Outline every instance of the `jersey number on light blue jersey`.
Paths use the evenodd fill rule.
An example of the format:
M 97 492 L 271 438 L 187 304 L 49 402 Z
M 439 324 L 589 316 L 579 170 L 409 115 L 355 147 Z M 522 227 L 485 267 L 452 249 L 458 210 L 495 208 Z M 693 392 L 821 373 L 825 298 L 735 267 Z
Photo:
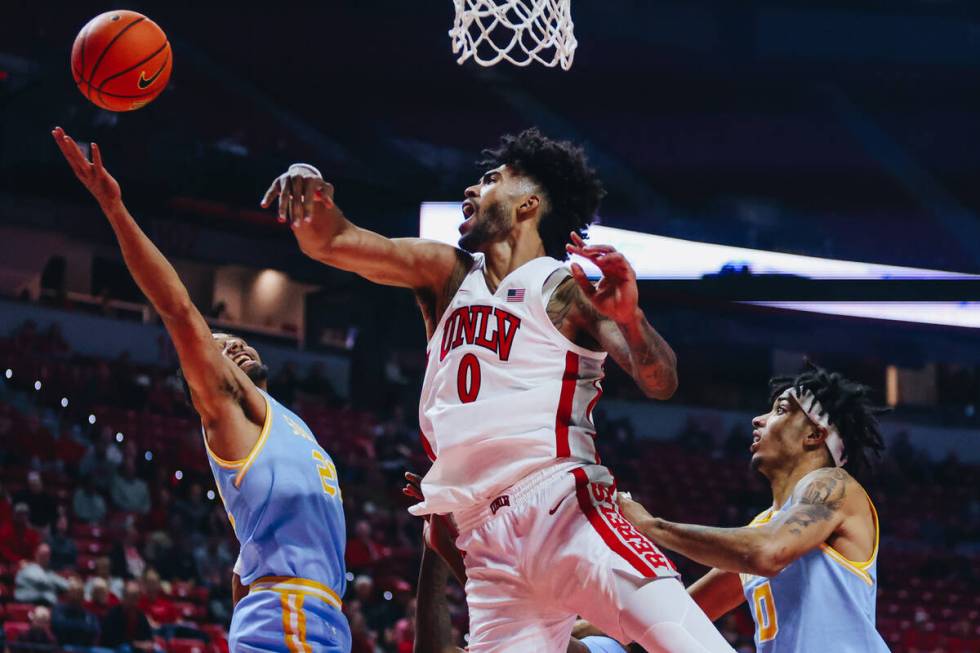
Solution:
M 753 589 L 753 608 L 758 629 L 759 642 L 770 641 L 776 637 L 778 630 L 777 612 L 771 587 L 768 581 Z

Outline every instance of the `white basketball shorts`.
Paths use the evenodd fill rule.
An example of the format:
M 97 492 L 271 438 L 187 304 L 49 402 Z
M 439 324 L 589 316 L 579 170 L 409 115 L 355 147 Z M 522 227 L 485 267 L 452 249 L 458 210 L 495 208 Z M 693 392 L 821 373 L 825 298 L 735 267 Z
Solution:
M 536 472 L 514 485 L 486 505 L 453 514 L 460 532 L 456 545 L 464 552 L 468 578 L 466 589 L 470 620 L 470 653 L 565 653 L 575 619 L 579 615 L 622 643 L 636 642 L 652 653 L 734 653 L 731 648 L 685 591 L 672 562 L 651 542 L 639 533 L 619 512 L 613 478 L 603 466 L 566 463 Z

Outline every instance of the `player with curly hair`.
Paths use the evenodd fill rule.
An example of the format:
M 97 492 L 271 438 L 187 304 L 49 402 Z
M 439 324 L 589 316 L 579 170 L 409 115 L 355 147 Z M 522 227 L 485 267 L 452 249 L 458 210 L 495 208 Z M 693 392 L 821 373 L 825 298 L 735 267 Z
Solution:
M 586 245 L 583 238 L 604 193 L 601 182 L 580 147 L 529 130 L 502 138 L 497 148 L 484 151 L 482 178 L 464 191 L 459 248 L 415 238 L 389 239 L 351 224 L 333 201 L 333 189 L 312 166 L 296 164 L 274 182 L 262 202 L 268 207 L 278 195 L 280 221 L 290 221 L 302 251 L 323 263 L 356 273 L 376 283 L 412 288 L 418 298 L 429 340 L 419 416 L 423 443 L 433 463 L 420 485 L 426 499 L 411 509 L 414 514 L 452 514 L 459 532 L 456 544 L 465 552 L 471 652 L 514 651 L 565 652 L 577 613 L 621 641 L 635 641 L 655 651 L 732 651 L 684 590 L 670 561 L 624 519 L 618 508 L 613 477 L 598 461 L 592 412 L 600 396 L 606 352 L 630 374 L 647 397 L 669 399 L 677 385 L 675 354 L 640 311 L 635 273 L 622 254 L 605 245 Z M 602 279 L 593 286 L 580 266 L 563 262 L 569 251 L 587 257 L 602 271 Z
M 758 653 L 796 652 L 887 653 L 887 646 L 875 628 L 879 526 L 874 504 L 854 475 L 868 469 L 869 459 L 884 450 L 876 415 L 883 411 L 871 404 L 871 389 L 811 364 L 796 377 L 776 377 L 770 383 L 770 410 L 753 419 L 752 466 L 770 481 L 774 503 L 744 528 L 720 528 L 674 523 L 653 517 L 639 504 L 620 493 L 623 512 L 641 532 L 655 542 L 714 569 L 690 587 L 689 592 L 710 618 L 717 619 L 747 601 L 756 624 L 755 639 Z

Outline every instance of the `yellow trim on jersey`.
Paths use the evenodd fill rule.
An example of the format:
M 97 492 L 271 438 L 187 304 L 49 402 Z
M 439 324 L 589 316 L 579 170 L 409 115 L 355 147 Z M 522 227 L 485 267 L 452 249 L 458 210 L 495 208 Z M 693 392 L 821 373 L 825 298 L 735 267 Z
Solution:
M 240 469 L 233 482 L 236 488 L 239 487 L 244 477 L 263 447 L 271 430 L 273 410 L 269 399 L 263 394 L 267 409 L 264 423 L 258 439 L 252 449 L 244 460 Z
M 863 562 L 852 561 L 831 546 L 826 544 L 821 544 L 821 550 L 843 566 L 863 579 L 869 585 L 874 584 L 867 570 L 875 561 L 877 556 L 880 540 L 880 530 L 878 514 L 871 498 L 865 492 L 867 497 L 873 520 L 875 534 L 874 541 L 874 545 L 871 557 L 867 560 Z
M 755 527 L 769 522 L 775 516 L 776 512 L 773 508 L 770 508 L 756 516 L 749 524 L 748 527 Z
M 227 469 L 237 469 L 241 468 L 248 463 L 249 459 L 253 457 L 260 443 L 264 443 L 264 437 L 266 436 L 271 425 L 271 405 L 267 397 L 263 394 L 267 410 L 262 430 L 256 443 L 248 454 L 243 458 L 235 460 L 225 460 L 214 453 L 209 446 L 206 432 L 202 424 L 202 432 L 205 448 L 208 456 L 214 460 L 221 467 Z M 238 477 L 236 477 L 236 488 L 238 484 Z M 243 472 L 239 472 L 239 477 L 243 475 Z
M 202 427 L 202 432 L 205 448 L 208 456 L 213 459 L 218 466 L 227 469 L 239 469 L 244 463 L 244 459 L 233 461 L 227 461 L 216 455 L 209 447 L 206 433 Z
M 266 576 L 258 579 L 249 586 L 251 591 L 273 591 L 283 594 L 297 593 L 317 598 L 338 609 L 342 608 L 342 602 L 339 596 L 329 587 L 313 580 L 290 577 Z

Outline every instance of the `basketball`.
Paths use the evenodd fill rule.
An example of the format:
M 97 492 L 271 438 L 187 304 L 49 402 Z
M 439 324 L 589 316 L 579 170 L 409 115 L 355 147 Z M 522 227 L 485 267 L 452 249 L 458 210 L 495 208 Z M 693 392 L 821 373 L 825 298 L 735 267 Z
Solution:
M 135 11 L 117 10 L 101 14 L 92 19 L 81 29 L 74 42 L 71 55 L 71 69 L 77 88 L 93 103 L 103 109 L 119 112 L 139 109 L 155 99 L 166 87 L 172 71 L 171 47 L 163 30 L 151 19 Z

